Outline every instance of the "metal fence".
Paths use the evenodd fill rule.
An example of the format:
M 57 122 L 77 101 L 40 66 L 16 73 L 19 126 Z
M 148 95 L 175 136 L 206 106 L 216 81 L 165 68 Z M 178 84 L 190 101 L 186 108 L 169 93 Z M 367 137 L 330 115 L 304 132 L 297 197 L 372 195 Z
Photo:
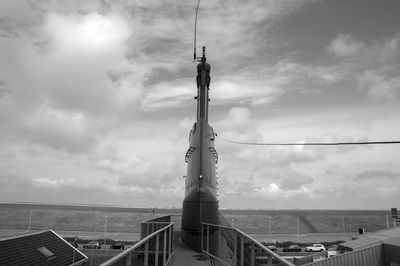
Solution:
M 281 257 L 250 236 L 235 228 L 225 226 L 206 223 L 202 223 L 202 236 L 201 251 L 225 265 L 234 266 L 254 266 L 258 265 L 279 266 L 294 266 L 294 264 Z
M 173 224 L 167 216 L 162 217 L 143 222 L 141 224 L 141 240 L 126 250 L 100 265 L 103 266 L 115 266 L 124 265 L 128 266 L 137 265 L 142 265 L 146 266 L 153 265 L 167 265 L 171 259 L 174 253 L 173 242 Z

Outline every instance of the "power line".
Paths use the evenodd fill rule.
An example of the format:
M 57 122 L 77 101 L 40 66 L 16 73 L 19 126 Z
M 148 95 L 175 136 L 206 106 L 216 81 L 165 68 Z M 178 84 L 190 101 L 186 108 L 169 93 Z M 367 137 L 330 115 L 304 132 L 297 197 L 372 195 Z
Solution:
M 247 145 L 264 146 L 329 146 L 350 145 L 373 145 L 394 144 L 400 144 L 400 141 L 394 140 L 396 141 L 373 141 L 351 142 L 331 142 L 327 143 L 321 142 L 297 143 L 266 143 L 246 142 L 234 141 L 227 139 L 224 138 L 215 134 L 217 137 L 224 141 L 235 144 Z

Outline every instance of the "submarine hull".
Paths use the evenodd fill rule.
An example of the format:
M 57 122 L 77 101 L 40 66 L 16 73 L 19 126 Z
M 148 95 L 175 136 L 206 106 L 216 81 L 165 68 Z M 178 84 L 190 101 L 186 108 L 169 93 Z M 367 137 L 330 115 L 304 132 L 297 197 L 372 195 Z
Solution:
M 194 250 L 199 251 L 201 250 L 201 240 L 202 236 L 201 227 L 200 221 L 213 224 L 218 224 L 218 202 L 214 201 L 210 201 L 204 200 L 200 201 L 190 200 L 184 200 L 182 207 L 182 212 L 186 214 L 182 218 L 182 224 L 181 239 L 183 243 Z M 204 226 L 204 237 L 206 237 L 206 229 Z M 214 250 L 218 247 L 210 247 L 210 250 Z M 217 242 L 210 239 L 210 243 L 215 243 Z M 201 197 L 207 197 L 202 195 Z M 200 212 L 201 214 L 202 217 L 200 217 Z M 202 247 L 205 249 L 205 246 Z
M 210 76 L 210 72 L 211 66 L 206 62 L 205 53 L 205 49 L 203 46 L 203 56 L 200 63 L 197 66 L 197 78 L 196 76 L 197 90 L 197 120 L 194 124 L 189 135 L 189 148 L 184 159 L 188 163 L 185 184 L 185 194 L 182 206 L 181 236 L 181 241 L 189 247 L 197 251 L 201 251 L 202 238 L 206 232 L 202 232 L 202 223 L 218 224 L 218 209 L 216 171 L 216 164 L 218 161 L 218 155 L 214 148 L 215 133 L 208 123 L 208 111 Z M 215 237 L 217 234 L 209 229 L 209 251 L 213 252 L 217 250 Z

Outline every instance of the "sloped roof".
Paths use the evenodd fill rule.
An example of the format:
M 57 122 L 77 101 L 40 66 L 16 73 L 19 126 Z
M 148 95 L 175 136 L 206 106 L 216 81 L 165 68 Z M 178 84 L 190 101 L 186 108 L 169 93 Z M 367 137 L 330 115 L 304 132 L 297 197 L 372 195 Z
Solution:
M 354 251 L 363 249 L 387 242 L 395 243 L 396 239 L 400 238 L 400 226 L 399 228 L 395 228 L 387 230 L 383 230 L 363 236 L 355 240 L 345 242 L 339 245 L 347 248 L 350 249 Z
M 397 246 L 400 247 L 400 236 L 396 236 L 398 237 L 393 237 L 383 241 L 384 244 L 387 245 Z
M 42 231 L 0 240 L 0 265 L 4 266 L 33 265 L 41 265 L 45 266 L 50 265 L 58 265 L 62 266 L 73 265 L 79 265 L 87 260 L 86 256 L 66 241 L 52 230 L 45 230 L 47 231 Z

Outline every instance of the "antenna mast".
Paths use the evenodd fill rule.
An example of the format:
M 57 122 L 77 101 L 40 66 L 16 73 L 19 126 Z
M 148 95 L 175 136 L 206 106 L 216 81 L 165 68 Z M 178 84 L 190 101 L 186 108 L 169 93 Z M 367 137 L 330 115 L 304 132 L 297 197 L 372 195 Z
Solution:
M 196 41 L 197 25 L 197 21 L 198 13 L 200 2 L 200 0 L 198 0 L 197 6 L 196 8 L 195 19 L 194 36 L 194 59 L 192 60 L 197 61 L 201 61 L 201 58 L 198 58 L 196 55 Z M 204 52 L 204 47 L 203 49 L 203 54 Z

